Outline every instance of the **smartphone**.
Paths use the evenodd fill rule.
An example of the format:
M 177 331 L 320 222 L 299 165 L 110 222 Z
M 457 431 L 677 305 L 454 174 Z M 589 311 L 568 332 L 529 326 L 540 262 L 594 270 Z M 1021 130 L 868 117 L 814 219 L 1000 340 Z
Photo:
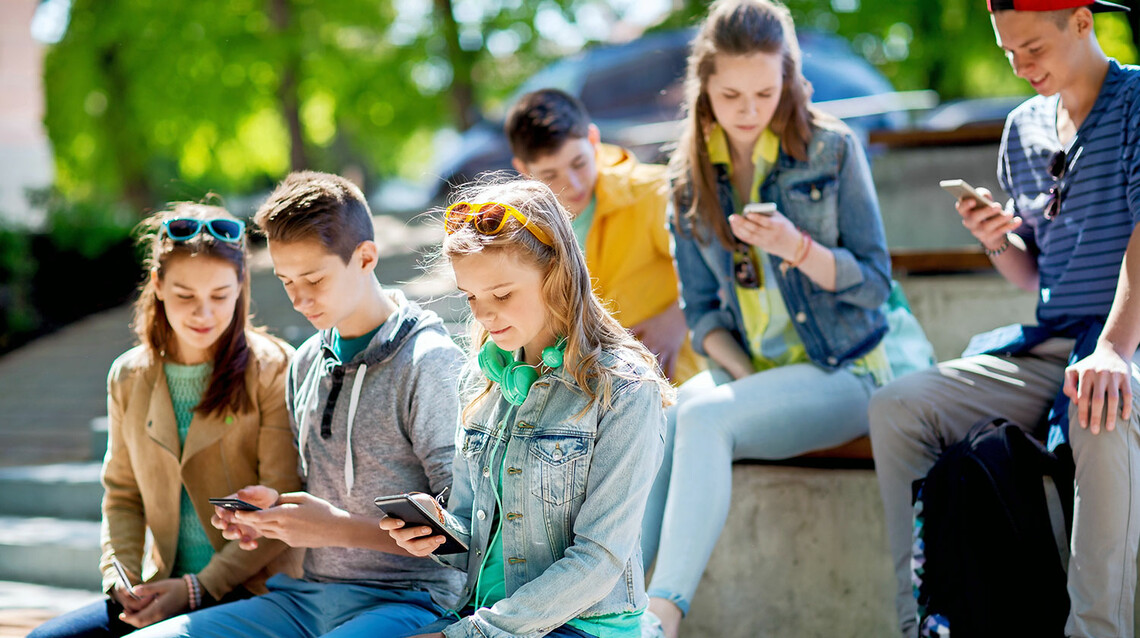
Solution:
M 210 504 L 227 510 L 236 511 L 260 511 L 262 508 L 239 499 L 233 498 L 208 498 Z
M 981 194 L 971 185 L 965 181 L 960 179 L 941 180 L 939 186 L 959 199 L 966 197 L 974 198 L 981 206 L 988 206 L 994 203 L 992 199 Z
M 431 535 L 441 535 L 447 540 L 433 552 L 437 554 L 454 554 L 468 551 L 468 546 L 445 526 L 436 512 L 430 512 L 416 499 L 414 494 L 406 494 L 379 497 L 374 500 L 375 505 L 387 516 L 403 520 L 408 526 L 415 525 L 422 525 L 430 527 L 432 531 Z
M 777 207 L 775 203 L 769 202 L 753 202 L 745 204 L 742 212 L 746 215 L 755 214 L 765 216 L 770 216 L 777 212 Z
M 142 600 L 139 596 L 134 593 L 133 588 L 127 575 L 125 569 L 119 560 L 113 554 L 110 559 L 113 566 L 116 572 L 120 587 L 127 592 L 130 597 L 136 600 Z

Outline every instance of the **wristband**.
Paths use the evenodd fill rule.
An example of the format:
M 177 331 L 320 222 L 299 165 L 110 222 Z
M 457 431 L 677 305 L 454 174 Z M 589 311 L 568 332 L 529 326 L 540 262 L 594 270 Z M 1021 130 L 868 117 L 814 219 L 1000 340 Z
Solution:
M 1002 245 L 995 249 L 990 249 L 983 245 L 983 251 L 985 255 L 992 258 L 1000 255 L 1010 248 L 1011 244 L 1007 235 L 1004 239 Z

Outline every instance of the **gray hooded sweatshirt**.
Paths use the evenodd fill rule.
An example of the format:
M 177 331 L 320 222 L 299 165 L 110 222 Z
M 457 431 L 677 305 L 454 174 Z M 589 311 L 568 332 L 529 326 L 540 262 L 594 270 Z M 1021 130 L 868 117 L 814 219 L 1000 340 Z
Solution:
M 308 492 L 352 513 L 380 517 L 373 501 L 376 497 L 415 491 L 436 494 L 451 485 L 455 432 L 459 417 L 458 377 L 464 360 L 461 350 L 453 343 L 438 316 L 397 293 L 390 293 L 399 306 L 373 337 L 367 348 L 345 363 L 340 362 L 331 347 L 331 331 L 319 332 L 301 345 L 292 361 L 286 396 L 299 451 L 302 478 Z M 457 603 L 465 575 L 426 558 L 403 557 L 367 549 L 324 547 L 307 549 L 304 565 L 304 579 L 321 582 L 349 582 L 393 588 L 427 590 L 437 604 L 449 609 Z

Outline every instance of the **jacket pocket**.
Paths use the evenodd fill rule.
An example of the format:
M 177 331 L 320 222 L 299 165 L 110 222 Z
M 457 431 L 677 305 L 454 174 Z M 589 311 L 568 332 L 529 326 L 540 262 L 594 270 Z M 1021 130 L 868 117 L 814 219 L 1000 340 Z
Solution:
M 489 433 L 477 429 L 463 428 L 462 441 L 460 451 L 464 458 L 470 459 L 479 455 L 485 450 L 490 437 Z
M 530 444 L 530 454 L 537 462 L 537 480 L 532 481 L 532 495 L 551 505 L 560 506 L 585 495 L 589 456 L 592 441 L 589 437 L 569 435 L 545 435 L 533 437 Z
M 783 194 L 786 199 L 789 210 L 784 214 L 800 228 L 808 232 L 814 240 L 828 246 L 836 246 L 838 242 L 838 181 L 834 175 L 824 175 L 815 178 L 800 180 L 788 184 Z

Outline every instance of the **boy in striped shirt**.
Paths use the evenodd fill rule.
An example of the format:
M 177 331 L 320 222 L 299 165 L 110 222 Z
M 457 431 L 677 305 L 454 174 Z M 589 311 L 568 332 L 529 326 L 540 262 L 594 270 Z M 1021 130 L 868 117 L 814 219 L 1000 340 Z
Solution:
M 1135 357 L 1140 334 L 1140 277 L 1140 236 L 1133 232 L 1140 217 L 1140 68 L 1121 65 L 1101 51 L 1093 29 L 1093 12 L 1129 10 L 1121 5 L 1097 0 L 988 0 L 995 34 L 1016 75 L 1028 81 L 1038 94 L 1009 114 L 1002 140 L 997 177 L 1010 198 L 1004 206 L 962 198 L 956 208 L 999 272 L 1018 287 L 1038 293 L 1037 326 L 1009 326 L 973 338 L 964 358 L 938 364 L 937 368 L 903 377 L 876 393 L 870 407 L 871 435 L 898 585 L 897 607 L 904 636 L 916 635 L 915 604 L 910 583 L 912 481 L 925 475 L 944 448 L 962 439 L 976 421 L 1000 414 L 1053 445 L 1069 441 L 1076 461 L 1076 504 L 1068 582 L 1071 610 L 1064 634 L 1071 636 L 1132 636 L 1140 521 L 1140 424 L 1132 397 L 1140 395 L 1140 374 Z

